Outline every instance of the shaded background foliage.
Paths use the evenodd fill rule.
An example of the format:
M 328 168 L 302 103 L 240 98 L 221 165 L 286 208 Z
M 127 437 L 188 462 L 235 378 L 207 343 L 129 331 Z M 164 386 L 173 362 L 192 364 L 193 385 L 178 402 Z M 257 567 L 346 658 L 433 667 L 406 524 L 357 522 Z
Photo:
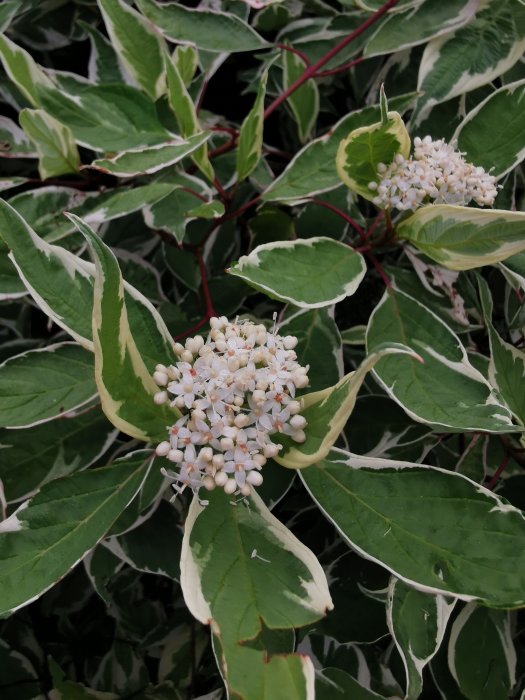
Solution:
M 456 139 L 469 158 L 500 176 L 497 209 L 523 212 L 525 7 L 517 0 L 435 2 L 426 0 L 273 3 L 261 9 L 239 1 L 184 3 L 7 0 L 0 8 L 2 190 L 13 211 L 3 205 L 0 226 L 0 357 L 2 506 L 6 519 L 28 499 L 32 528 L 63 528 L 71 543 L 50 557 L 58 535 L 11 550 L 11 529 L 1 525 L 0 695 L 8 700 L 43 698 L 219 698 L 227 696 L 217 663 L 222 643 L 229 662 L 229 697 L 312 698 L 311 689 L 297 685 L 295 693 L 249 688 L 260 668 L 255 661 L 241 678 L 246 649 L 263 650 L 270 660 L 295 651 L 309 657 L 316 669 L 316 698 L 519 698 L 523 690 L 523 613 L 514 607 L 523 605 L 523 528 L 502 502 L 480 495 L 479 507 L 489 511 L 477 521 L 468 508 L 476 490 L 457 473 L 496 492 L 518 508 L 524 507 L 523 396 L 524 252 L 460 274 L 449 287 L 432 284 L 432 262 L 395 238 L 389 220 L 340 182 L 334 165 L 338 144 L 352 130 L 379 121 L 380 84 L 384 83 L 391 108 L 403 114 L 410 134 Z M 427 356 L 419 384 L 404 399 L 385 389 L 390 374 L 407 376 L 410 357 L 383 358 L 375 379 L 367 375 L 354 410 L 324 468 L 310 467 L 302 474 L 268 464 L 260 493 L 267 506 L 318 558 L 326 572 L 335 609 L 315 623 L 274 631 L 263 625 L 258 638 L 227 645 L 188 612 L 179 583 L 183 525 L 192 498 L 185 492 L 172 505 L 157 460 L 148 472 L 151 453 L 133 433 L 119 432 L 102 412 L 93 377 L 91 257 L 84 238 L 64 211 L 73 211 L 93 228 L 115 255 L 125 280 L 131 332 L 148 371 L 172 356 L 164 324 L 173 338 L 206 328 L 211 314 L 245 314 L 268 321 L 276 310 L 285 332 L 298 336 L 300 361 L 310 365 L 311 390 L 328 389 L 365 358 L 365 332 L 369 347 L 400 340 L 387 330 L 396 298 L 408 346 L 424 325 L 461 347 L 494 396 L 501 414 L 481 417 L 474 402 L 461 416 L 447 404 L 465 375 L 449 373 Z M 345 480 L 336 461 L 348 458 L 347 450 L 375 461 L 350 463 L 366 477 L 381 463 L 386 483 L 382 508 L 404 497 L 391 522 L 409 529 L 404 513 L 420 523 L 410 534 L 467 541 L 467 554 L 491 559 L 498 546 L 491 529 L 515 549 L 499 553 L 502 578 L 478 576 L 465 556 L 454 582 L 447 579 L 447 553 L 440 571 L 445 597 L 428 585 L 428 570 L 411 574 L 386 535 L 354 501 L 335 501 L 341 491 L 323 492 L 320 472 Z M 259 268 L 240 274 L 235 262 L 259 245 L 321 237 L 345 242 L 367 261 L 367 273 L 351 295 L 335 303 L 339 287 L 354 282 L 357 274 L 324 268 L 330 287 L 320 309 L 301 304 L 310 284 L 294 285 L 293 261 L 268 258 L 282 282 L 265 295 Z M 390 467 L 407 461 L 448 471 L 423 472 L 421 486 L 396 485 Z M 284 100 L 291 82 L 366 23 L 370 25 Z M 168 19 L 172 5 L 205 11 L 185 24 Z M 356 494 L 372 502 L 382 487 L 355 484 Z M 310 269 L 322 272 L 328 244 L 322 242 Z M 428 375 L 444 392 L 424 403 Z M 434 510 L 433 494 L 424 494 L 424 480 L 446 494 Z M 68 501 L 58 523 L 53 504 L 64 488 Z M 155 144 L 161 157 L 152 168 L 143 154 Z M 219 16 L 217 9 L 237 21 L 236 32 Z M 110 265 L 108 249 L 99 247 L 98 260 Z M 386 282 L 395 281 L 395 296 L 384 295 Z M 272 681 L 284 685 L 285 672 L 277 669 Z M 42 568 L 23 559 L 36 551 Z M 461 506 L 445 506 L 446 497 L 462 499 Z M 471 255 L 484 265 L 482 245 Z M 467 517 L 468 534 L 461 532 L 460 518 Z M 519 352 L 511 363 L 510 345 Z

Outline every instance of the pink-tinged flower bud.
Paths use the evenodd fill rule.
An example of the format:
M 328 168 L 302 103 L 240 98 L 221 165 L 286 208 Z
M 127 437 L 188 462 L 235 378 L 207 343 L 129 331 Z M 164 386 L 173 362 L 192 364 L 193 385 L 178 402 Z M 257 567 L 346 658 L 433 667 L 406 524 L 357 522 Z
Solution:
M 176 354 L 180 356 L 184 352 L 185 348 L 184 347 L 181 343 L 177 342 L 173 344 L 173 349 Z
M 165 403 L 168 399 L 168 395 L 167 391 L 162 391 L 155 393 L 153 399 L 155 404 L 157 405 L 161 405 Z
M 181 360 L 184 362 L 191 363 L 193 360 L 193 355 L 190 351 L 186 350 L 184 350 L 181 354 Z
M 226 472 L 222 471 L 218 471 L 214 478 L 216 484 L 221 487 L 225 486 L 225 485 L 229 478 Z
M 288 411 L 289 410 L 291 415 L 293 416 L 298 413 L 301 409 L 301 403 L 298 401 L 292 401 L 287 404 Z
M 294 432 L 291 436 L 294 441 L 298 443 L 304 443 L 306 439 L 306 435 L 304 431 L 303 430 L 299 430 L 295 432 Z
M 281 446 L 274 443 L 270 443 L 266 445 L 265 445 L 263 449 L 264 456 L 267 458 L 272 458 L 276 456 L 279 452 L 281 448 Z
M 157 456 L 164 457 L 168 454 L 171 448 L 170 442 L 166 441 L 163 441 L 156 446 L 155 452 Z
M 307 375 L 303 374 L 299 374 L 294 376 L 294 382 L 295 386 L 299 389 L 307 387 L 309 383 L 309 379 Z
M 171 449 L 168 454 L 167 456 L 169 460 L 175 463 L 179 463 L 183 461 L 184 456 L 182 451 L 178 449 Z
M 283 344 L 285 349 L 288 350 L 292 350 L 297 346 L 298 340 L 295 336 L 285 336 L 283 339 Z
M 218 470 L 223 468 L 225 461 L 224 456 L 221 454 L 214 454 L 212 458 L 212 465 Z
M 206 475 L 202 480 L 202 484 L 206 490 L 211 491 L 215 489 L 216 487 L 216 483 L 212 476 L 208 475 Z
M 155 371 L 163 372 L 167 372 L 167 368 L 165 365 L 161 364 L 157 364 L 155 368 Z
M 263 482 L 263 476 L 257 471 L 253 470 L 248 473 L 248 474 L 246 478 L 249 483 L 254 486 L 260 486 Z
M 257 453 L 252 456 L 254 462 L 261 467 L 265 465 L 267 461 L 266 457 L 263 454 Z
M 242 495 L 246 497 L 250 495 L 251 493 L 251 489 L 250 487 L 246 482 L 240 489 Z
M 210 462 L 213 458 L 213 451 L 211 447 L 204 447 L 200 450 L 199 455 L 199 456 L 202 460 Z
M 231 495 L 237 490 L 237 484 L 235 480 L 236 479 L 228 479 L 225 484 L 224 486 L 224 490 L 226 494 Z

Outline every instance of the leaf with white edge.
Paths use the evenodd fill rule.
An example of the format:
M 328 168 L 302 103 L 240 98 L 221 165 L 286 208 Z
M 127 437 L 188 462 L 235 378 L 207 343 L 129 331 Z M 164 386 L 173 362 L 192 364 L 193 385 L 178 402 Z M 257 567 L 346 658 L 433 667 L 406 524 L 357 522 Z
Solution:
M 4 32 L 9 26 L 11 22 L 16 16 L 17 12 L 19 11 L 22 4 L 24 0 L 5 0 L 0 7 L 0 32 Z
M 398 153 L 407 159 L 410 149 L 410 138 L 400 115 L 396 112 L 388 112 L 385 122 L 381 121 L 369 126 L 361 127 L 352 131 L 340 144 L 337 152 L 336 161 L 337 172 L 342 181 L 352 190 L 369 200 L 373 200 L 376 195 L 375 191 L 369 187 L 370 183 L 377 183 L 380 178 L 377 167 L 381 163 L 387 165 L 391 163 Z
M 273 459 L 284 467 L 295 469 L 302 469 L 325 458 L 342 431 L 354 408 L 358 392 L 368 374 L 379 360 L 387 355 L 396 354 L 408 354 L 414 359 L 419 357 L 409 348 L 402 345 L 390 344 L 382 348 L 376 348 L 361 364 L 357 370 L 346 375 L 335 385 L 325 389 L 301 396 L 301 415 L 308 421 L 305 428 L 306 440 L 299 444 L 284 435 L 279 435 L 279 441 L 285 448 Z
M 388 569 L 398 578 L 424 592 L 450 595 L 468 601 L 476 600 L 488 606 L 507 608 L 523 606 L 525 602 L 525 552 L 521 544 L 525 535 L 525 520 L 522 512 L 503 499 L 464 476 L 448 470 L 426 465 L 359 456 L 334 448 L 329 458 L 300 472 L 301 479 L 320 508 L 355 551 Z
M 20 112 L 19 120 L 22 127 L 35 146 L 39 159 L 39 176 L 43 179 L 71 173 L 76 173 L 80 166 L 80 159 L 77 147 L 70 129 L 59 122 L 43 110 L 24 109 Z
M 181 554 L 181 584 L 185 601 L 193 615 L 204 624 L 210 624 L 219 638 L 227 669 L 227 681 L 230 691 L 250 700 L 271 699 L 281 683 L 294 690 L 287 698 L 313 698 L 313 667 L 305 667 L 302 657 L 291 656 L 289 661 L 278 655 L 272 657 L 271 664 L 263 663 L 264 654 L 239 643 L 256 639 L 264 626 L 273 629 L 286 629 L 309 624 L 321 618 L 332 606 L 325 575 L 315 556 L 281 523 L 270 512 L 256 493 L 237 505 L 232 505 L 230 498 L 221 489 L 208 494 L 209 503 L 205 508 L 194 497 L 186 522 Z M 284 672 L 289 663 L 294 675 L 302 679 L 303 689 Z M 250 674 L 243 673 L 243 668 L 253 669 Z
M 474 209 L 461 206 L 447 205 L 434 205 L 422 207 L 398 225 L 397 232 L 399 237 L 407 240 L 433 260 L 451 270 L 467 270 L 500 262 L 511 256 L 525 250 L 525 213 L 516 211 Z
M 17 212 L 6 202 L 0 199 L 0 235 L 11 250 L 10 257 L 30 293 L 37 304 L 54 322 L 69 333 L 85 348 L 93 350 L 92 331 L 93 282 L 95 274 L 95 266 L 59 246 L 51 245 L 38 236 Z M 140 353 L 152 372 L 157 362 L 170 364 L 175 358 L 172 347 L 172 339 L 162 319 L 151 302 L 130 285 L 125 282 L 126 300 L 131 329 L 139 348 Z
M 394 356 L 383 358 L 374 369 L 375 377 L 387 392 L 405 411 L 414 420 L 429 424 L 440 430 L 461 431 L 465 430 L 507 433 L 517 429 L 512 424 L 511 416 L 507 408 L 499 404 L 488 381 L 469 362 L 465 349 L 458 336 L 436 315 L 422 304 L 402 291 L 392 289 L 386 292 L 370 317 L 366 339 L 368 352 L 372 352 L 377 346 L 386 342 L 397 342 L 406 344 L 421 356 L 424 362 L 414 362 L 410 357 Z
M 96 160 L 89 166 L 105 173 L 121 177 L 133 177 L 144 174 L 153 174 L 164 168 L 174 165 L 200 148 L 210 138 L 211 132 L 204 132 L 194 135 L 185 140 L 178 139 L 158 144 L 152 147 L 132 149 L 121 153 L 114 158 Z
M 23 282 L 20 278 L 15 268 L 8 257 L 8 248 L 0 239 L 0 301 L 17 299 L 25 296 L 28 292 Z
M 9 158 L 37 158 L 37 153 L 33 145 L 24 132 L 14 121 L 6 117 L 0 116 L 0 157 Z
M 94 83 L 102 84 L 126 82 L 126 74 L 122 67 L 116 54 L 108 38 L 95 27 L 87 22 L 80 19 L 78 23 L 88 35 L 91 45 L 91 49 L 88 67 L 88 79 Z
M 118 432 L 107 420 L 98 407 L 93 406 L 77 415 L 69 414 L 37 426 L 21 430 L 0 429 L 0 476 L 5 492 L 7 502 L 18 501 L 29 496 L 46 482 L 87 468 L 107 450 L 117 437 Z
M 13 82 L 28 101 L 34 106 L 38 107 L 40 102 L 36 87 L 39 86 L 53 87 L 53 83 L 47 76 L 42 69 L 33 59 L 28 52 L 17 45 L 4 35 L 0 33 L 0 59 L 8 76 Z
M 168 40 L 180 43 L 194 45 L 198 48 L 213 52 L 225 53 L 252 51 L 268 48 L 269 44 L 246 23 L 232 13 L 187 8 L 175 2 L 164 3 L 160 5 L 152 0 L 137 0 L 137 4 L 141 11 L 161 32 Z
M 438 36 L 454 31 L 468 23 L 473 17 L 479 5 L 479 0 L 449 0 L 445 3 L 440 0 L 424 0 L 415 5 L 404 8 L 399 12 L 388 14 L 369 40 L 362 54 L 369 57 L 398 51 L 424 43 Z
M 0 423 L 1 427 L 16 428 L 27 427 L 53 419 L 83 406 L 96 396 L 96 389 L 93 373 L 93 359 L 91 354 L 79 345 L 68 342 L 49 346 L 42 349 L 29 351 L 8 359 L 0 367 L 0 394 L 2 398 L 0 413 Z
M 165 436 L 166 426 L 171 425 L 180 414 L 177 410 L 171 409 L 165 404 L 157 406 L 152 399 L 158 389 L 139 352 L 129 327 L 127 310 L 124 298 L 124 286 L 117 260 L 112 252 L 81 219 L 69 213 L 71 219 L 86 239 L 94 257 L 96 269 L 94 289 L 93 320 L 93 336 L 95 360 L 95 376 L 103 411 L 111 422 L 120 430 L 137 439 L 147 441 Z
M 418 103 L 414 119 L 417 126 L 427 117 L 433 105 L 440 103 L 489 83 L 512 67 L 521 57 L 525 48 L 525 6 L 512 0 L 486 0 L 482 5 L 472 21 L 460 28 L 430 41 L 424 51 L 419 68 L 418 88 L 423 94 Z
M 189 93 L 175 61 L 166 55 L 165 60 L 167 85 L 168 89 L 168 102 L 177 120 L 181 134 L 185 139 L 202 132 L 197 115 L 197 110 Z M 208 157 L 207 144 L 205 143 L 193 152 L 192 159 L 204 175 L 213 183 L 214 171 Z
M 287 103 L 291 110 L 298 129 L 298 135 L 300 143 L 305 143 L 314 129 L 319 111 L 319 91 L 315 79 L 309 79 L 289 95 Z M 297 54 L 289 50 L 284 50 L 282 55 L 283 77 L 283 91 L 295 82 L 306 69 L 304 62 Z
M 243 256 L 226 271 L 239 277 L 252 287 L 273 298 L 292 303 L 301 308 L 309 309 L 329 306 L 355 293 L 366 272 L 366 265 L 362 256 L 347 245 L 326 237 L 315 237 L 308 239 L 302 239 L 264 244 L 257 247 L 248 256 Z
M 193 45 L 183 45 L 181 44 L 177 46 L 172 54 L 172 59 L 185 85 L 188 86 L 191 82 L 198 68 L 199 56 L 198 52 Z
M 142 15 L 122 0 L 97 0 L 101 11 L 108 34 L 123 64 L 140 87 L 154 100 L 160 97 L 165 91 L 165 78 L 163 58 L 166 48 L 161 38 Z
M 364 126 L 368 126 L 378 121 L 380 117 L 380 109 L 378 105 L 353 112 L 344 117 L 332 127 L 328 133 L 312 141 L 306 145 L 295 155 L 281 175 L 272 182 L 262 195 L 264 201 L 300 202 L 307 198 L 320 193 L 335 189 L 341 185 L 341 180 L 337 172 L 335 160 L 340 141 L 351 131 Z M 410 93 L 389 100 L 389 104 L 403 113 L 413 102 L 418 93 Z
M 487 282 L 479 276 L 478 281 L 482 306 L 489 337 L 490 347 L 489 380 L 498 391 L 501 397 L 520 423 L 525 426 L 525 393 L 522 388 L 525 376 L 525 353 L 502 339 L 494 327 L 492 320 L 492 309 L 493 305 L 489 287 Z
M 252 108 L 242 123 L 239 134 L 237 147 L 236 168 L 237 180 L 241 181 L 249 176 L 256 167 L 261 157 L 263 140 L 264 118 L 264 104 L 268 74 L 266 69 L 260 79 L 254 104 Z
M 466 159 L 477 166 L 481 166 L 499 179 L 508 173 L 525 158 L 525 111 L 523 107 L 525 96 L 525 79 L 506 85 L 492 93 L 469 112 L 454 133 L 452 140 L 458 144 L 458 149 L 465 154 Z
M 56 229 L 64 221 L 63 212 L 84 202 L 88 195 L 73 188 L 53 185 L 48 185 L 21 192 L 11 197 L 8 202 L 38 234 L 47 240 L 48 235 Z
M 222 217 L 225 212 L 225 208 L 222 202 L 215 199 L 192 208 L 185 213 L 189 217 L 208 219 L 216 219 Z
M 366 344 L 366 325 L 357 325 L 345 330 L 341 332 L 342 341 L 344 345 L 353 345 L 360 346 Z
M 309 366 L 310 391 L 317 391 L 336 384 L 343 375 L 342 342 L 337 326 L 333 318 L 333 310 L 324 308 L 298 312 L 279 325 L 279 333 L 283 335 L 292 335 L 298 339 L 298 343 L 294 350 L 297 355 L 297 361 L 303 366 Z
M 24 503 L 11 515 L 0 523 L 0 563 L 0 615 L 11 613 L 35 600 L 71 570 L 104 535 L 129 502 L 133 499 L 148 472 L 151 462 L 151 450 L 144 450 L 132 453 L 106 467 L 89 470 L 55 480 L 47 484 L 29 501 Z
M 316 675 L 315 694 L 316 700 L 351 700 L 381 700 L 385 700 L 384 696 L 378 694 L 360 684 L 355 678 L 341 669 L 328 667 L 323 669 Z
M 406 677 L 406 700 L 416 700 L 420 697 L 423 687 L 423 670 L 437 652 L 443 640 L 448 621 L 456 603 L 455 599 L 447 599 L 441 595 L 430 595 L 407 585 L 393 576 L 388 590 L 387 607 L 387 621 L 391 634 L 403 661 Z
M 69 127 L 78 143 L 93 150 L 111 153 L 121 150 L 131 149 L 161 144 L 174 137 L 161 124 L 157 115 L 154 102 L 138 90 L 128 85 L 87 85 L 77 86 L 76 95 L 51 87 L 37 87 L 38 97 L 44 109 L 59 121 Z
M 463 696 L 469 700 L 506 700 L 512 695 L 511 691 L 516 682 L 517 652 L 512 638 L 513 634 L 508 612 L 492 610 L 469 603 L 464 607 L 452 625 L 448 651 L 448 661 L 450 670 Z
M 6 190 L 14 188 L 19 186 L 27 182 L 27 178 L 21 177 L 6 177 L 4 178 L 0 178 L 0 192 Z

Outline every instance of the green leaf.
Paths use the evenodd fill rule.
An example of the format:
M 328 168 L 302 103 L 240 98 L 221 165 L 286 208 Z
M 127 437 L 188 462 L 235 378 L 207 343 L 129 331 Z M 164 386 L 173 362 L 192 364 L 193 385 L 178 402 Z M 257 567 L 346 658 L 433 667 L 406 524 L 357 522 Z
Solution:
M 39 158 L 39 175 L 43 179 L 71 173 L 76 173 L 80 166 L 80 159 L 74 139 L 70 129 L 59 122 L 42 110 L 25 109 L 20 112 L 19 119 L 21 126 L 36 148 Z
M 210 624 L 219 637 L 230 691 L 250 700 L 268 699 L 279 696 L 277 689 L 280 684 L 291 693 L 280 696 L 294 698 L 313 698 L 313 669 L 298 656 L 284 657 L 277 655 L 263 664 L 264 654 L 239 643 L 256 639 L 264 626 L 273 629 L 284 629 L 306 625 L 319 619 L 332 605 L 324 573 L 313 553 L 298 541 L 293 534 L 274 517 L 256 494 L 234 505 L 223 490 L 209 493 L 209 503 L 205 508 L 194 498 L 186 521 L 181 558 L 181 583 L 186 603 L 194 616 L 205 624 Z
M 154 100 L 160 97 L 165 91 L 165 77 L 163 59 L 166 48 L 163 41 L 141 14 L 122 0 L 97 0 L 101 11 L 108 34 L 122 62 L 136 82 Z
M 165 62 L 168 91 L 168 102 L 177 120 L 181 134 L 185 138 L 193 136 L 202 131 L 197 115 L 196 109 L 192 99 L 187 90 L 183 79 L 179 71 L 175 61 L 166 56 Z M 194 152 L 192 157 L 195 163 L 208 180 L 213 182 L 214 176 L 213 168 L 208 157 L 207 146 L 205 143 Z
M 27 178 L 21 177 L 7 177 L 3 178 L 0 178 L 0 191 L 2 191 L 17 187 L 22 184 L 26 183 L 28 181 Z
M 358 392 L 368 373 L 383 356 L 393 354 L 406 354 L 417 357 L 415 353 L 405 346 L 391 344 L 387 347 L 379 348 L 365 359 L 357 370 L 346 375 L 335 385 L 323 390 L 310 393 L 301 397 L 301 414 L 307 420 L 305 441 L 299 444 L 283 435 L 279 435 L 279 441 L 285 448 L 273 459 L 283 466 L 294 469 L 301 469 L 325 458 L 342 431 L 354 408 Z
M 239 134 L 237 149 L 236 171 L 237 175 L 237 180 L 241 181 L 249 176 L 257 166 L 261 157 L 263 140 L 264 118 L 264 104 L 268 74 L 267 69 L 260 79 L 254 104 L 252 108 L 242 123 Z
M 0 157 L 15 158 L 36 158 L 37 154 L 33 145 L 24 132 L 14 121 L 6 117 L 0 116 Z
M 86 239 L 94 257 L 96 269 L 94 289 L 93 320 L 93 336 L 95 360 L 95 376 L 103 410 L 110 421 L 120 430 L 137 439 L 147 441 L 166 436 L 166 426 L 171 425 L 180 414 L 166 405 L 157 406 L 152 399 L 158 389 L 139 352 L 129 327 L 127 310 L 124 298 L 124 286 L 117 260 L 111 251 L 80 218 L 70 214 L 69 216 Z
M 525 80 L 520 80 L 496 90 L 472 109 L 458 127 L 453 137 L 453 141 L 457 142 L 459 150 L 465 153 L 468 160 L 482 167 L 500 179 L 509 172 L 525 158 L 525 117 L 523 107 L 523 101 L 525 94 Z
M 319 93 L 316 81 L 311 78 L 290 94 L 286 101 L 291 110 L 298 128 L 299 143 L 305 143 L 314 130 L 319 110 Z M 282 55 L 283 75 L 283 90 L 285 90 L 300 77 L 306 69 L 304 62 L 298 55 L 289 50 L 284 50 Z
M 19 11 L 22 4 L 24 0 L 4 0 L 0 9 L 0 32 L 4 32 L 9 26 L 11 22 L 16 16 L 17 12 Z
M 448 601 L 443 595 L 430 595 L 409 586 L 393 577 L 389 587 L 387 603 L 387 620 L 391 634 L 403 661 L 406 677 L 406 700 L 418 700 L 423 689 L 423 670 L 437 652 L 443 640 L 447 623 L 457 601 L 452 599 Z
M 50 420 L 74 410 L 87 403 L 96 396 L 96 388 L 93 375 L 93 361 L 90 353 L 75 343 L 61 343 L 38 350 L 32 350 L 8 359 L 0 367 L 0 393 L 2 397 L 0 412 L 0 423 L 2 427 L 16 428 L 27 427 Z
M 106 451 L 117 436 L 117 432 L 97 407 L 90 407 L 76 415 L 64 415 L 59 418 L 34 427 L 21 430 L 0 429 L 0 478 L 4 488 L 7 501 L 17 501 L 24 497 L 28 497 L 45 483 L 53 479 L 65 476 L 88 467 Z
M 8 257 L 8 248 L 0 239 L 0 301 L 10 301 L 25 296 L 28 292 L 23 282 L 20 278 L 15 268 Z
M 86 84 L 78 86 L 75 95 L 52 87 L 38 87 L 38 97 L 44 109 L 59 121 L 69 127 L 78 143 L 93 150 L 114 153 L 120 150 L 131 149 L 164 143 L 173 136 L 162 126 L 157 115 L 154 103 L 137 89 L 126 85 L 94 85 Z
M 183 81 L 184 85 L 188 86 L 191 82 L 197 70 L 199 58 L 198 51 L 191 44 L 185 45 L 177 45 L 172 55 L 172 59 Z
M 404 158 L 408 157 L 410 149 L 410 138 L 400 115 L 396 112 L 388 112 L 386 123 L 378 122 L 370 126 L 361 127 L 354 130 L 340 143 L 337 153 L 336 160 L 337 171 L 340 177 L 349 188 L 369 200 L 375 199 L 375 191 L 369 188 L 370 183 L 379 181 L 378 167 L 380 163 L 387 165 L 393 161 L 396 154 L 401 154 Z
M 520 423 L 525 426 L 525 393 L 523 389 L 523 379 L 525 375 L 525 353 L 503 340 L 497 332 L 492 322 L 492 300 L 488 283 L 479 276 L 478 281 L 484 315 L 489 337 L 490 347 L 489 380 L 496 389 L 501 397 Z
M 505 608 L 523 606 L 525 585 L 525 554 L 520 544 L 525 534 L 525 521 L 523 513 L 478 484 L 461 475 L 448 470 L 425 465 L 352 455 L 342 450 L 334 449 L 328 459 L 300 472 L 302 480 L 323 512 L 356 551 L 390 570 L 395 576 L 425 592 L 447 594 L 468 601 L 477 600 L 486 605 Z
M 39 700 L 43 697 L 41 694 L 41 686 L 38 673 L 28 657 L 15 648 L 12 648 L 3 638 L 0 642 L 0 687 L 2 688 L 3 700 Z
M 66 679 L 64 673 L 55 661 L 50 656 L 48 660 L 49 669 L 51 673 L 54 689 L 50 691 L 49 696 L 50 700 L 118 700 L 119 696 L 111 692 L 100 691 L 89 688 L 81 683 L 76 682 Z
M 292 303 L 301 308 L 319 308 L 331 305 L 355 293 L 366 272 L 366 267 L 363 257 L 349 246 L 325 237 L 314 237 L 306 240 L 282 241 L 260 245 L 247 256 L 243 256 L 226 271 L 241 278 L 249 285 L 273 298 Z
M 281 175 L 272 182 L 262 195 L 263 201 L 272 201 L 295 202 L 314 195 L 334 189 L 340 185 L 341 181 L 337 172 L 335 160 L 340 141 L 351 131 L 361 127 L 371 125 L 380 118 L 380 111 L 379 104 L 349 113 L 333 126 L 328 133 L 310 142 L 297 153 L 287 166 Z M 391 107 L 395 106 L 400 111 L 406 110 L 413 102 L 418 93 L 410 93 L 388 101 Z
M 83 346 L 93 350 L 92 331 L 93 282 L 95 266 L 59 246 L 50 245 L 38 236 L 9 203 L 0 200 L 0 235 L 11 250 L 10 257 L 36 303 L 54 322 L 69 333 Z M 142 356 L 151 372 L 157 363 L 171 363 L 175 357 L 172 348 L 172 339 L 163 321 L 153 305 L 131 285 L 125 284 L 127 306 L 131 328 Z
M 449 0 L 445 3 L 438 0 L 423 0 L 398 12 L 387 15 L 369 40 L 363 52 L 365 56 L 376 56 L 398 51 L 424 43 L 431 39 L 456 30 L 471 21 L 477 9 L 477 0 Z
M 516 684 L 516 674 L 517 654 L 512 638 L 511 622 L 508 613 L 502 611 L 490 610 L 471 603 L 464 607 L 452 625 L 448 650 L 449 668 L 458 685 L 463 697 L 469 700 L 506 700 L 512 695 L 511 690 Z
M 155 512 L 143 523 L 120 536 L 113 536 L 104 541 L 104 545 L 117 556 L 137 570 L 152 574 L 164 576 L 178 581 L 180 577 L 180 552 L 182 544 L 182 529 L 180 523 L 180 516 L 174 505 L 162 500 Z
M 96 160 L 89 166 L 105 173 L 121 177 L 133 177 L 143 174 L 153 174 L 164 168 L 174 165 L 187 156 L 194 153 L 198 149 L 207 141 L 211 134 L 209 131 L 193 135 L 186 140 L 176 139 L 147 148 L 139 148 L 127 150 L 112 158 Z
M 82 472 L 50 482 L 33 498 L 0 524 L 2 535 L 0 542 L 0 614 L 6 615 L 33 601 L 63 577 L 102 537 L 137 492 L 149 469 L 151 451 L 142 451 L 132 453 L 104 468 Z
M 7 74 L 23 95 L 32 105 L 38 107 L 40 102 L 37 92 L 37 86 L 53 87 L 53 83 L 33 59 L 28 52 L 18 46 L 4 35 L 0 33 L 0 58 Z
M 445 267 L 455 270 L 466 270 L 496 263 L 525 250 L 525 213 L 515 211 L 474 209 L 460 206 L 446 205 L 432 205 L 420 208 L 397 227 L 398 236 L 409 241 L 429 257 Z
M 91 50 L 88 68 L 88 76 L 91 81 L 97 84 L 112 83 L 124 83 L 126 77 L 118 58 L 110 42 L 105 35 L 100 32 L 97 28 L 87 22 L 80 20 L 78 23 L 87 34 L 88 34 L 91 46 Z
M 316 678 L 315 693 L 316 700 L 384 700 L 384 697 L 363 686 L 349 674 L 338 668 L 332 668 L 324 668 Z
M 512 0 L 487 0 L 476 13 L 474 19 L 465 26 L 432 40 L 427 44 L 420 63 L 418 79 L 418 89 L 424 93 L 418 102 L 416 114 L 413 118 L 417 124 L 421 123 L 435 103 L 440 103 L 489 83 L 512 67 L 521 57 L 525 48 L 525 6 Z
M 336 384 L 342 376 L 343 365 L 342 356 L 342 343 L 340 334 L 330 309 L 323 308 L 299 312 L 279 325 L 280 334 L 296 336 L 298 343 L 295 349 L 297 360 L 302 366 L 310 366 L 309 374 L 311 391 L 317 391 Z
M 193 44 L 198 48 L 213 52 L 224 52 L 229 53 L 236 52 L 253 51 L 268 47 L 268 43 L 248 25 L 234 14 L 217 11 L 197 10 L 184 7 L 175 2 L 158 4 L 152 0 L 137 0 L 137 4 L 143 13 L 162 33 L 170 41 Z
M 412 297 L 399 290 L 391 290 L 385 294 L 370 318 L 367 333 L 367 348 L 369 353 L 384 342 L 397 342 L 406 344 L 422 356 L 424 363 L 414 362 L 411 358 L 400 356 L 385 357 L 373 369 L 377 379 L 390 396 L 401 405 L 408 415 L 415 420 L 432 425 L 437 429 L 454 432 L 467 430 L 506 433 L 513 430 L 510 414 L 506 408 L 498 403 L 488 382 L 469 362 L 465 349 L 458 336 L 435 314 Z

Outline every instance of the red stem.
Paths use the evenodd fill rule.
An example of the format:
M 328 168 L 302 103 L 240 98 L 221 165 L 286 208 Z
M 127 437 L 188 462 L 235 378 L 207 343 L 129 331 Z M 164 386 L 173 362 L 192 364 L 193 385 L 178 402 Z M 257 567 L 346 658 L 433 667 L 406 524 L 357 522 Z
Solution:
M 344 212 L 337 207 L 328 202 L 324 200 L 316 199 L 311 199 L 310 202 L 320 206 L 322 206 L 330 210 L 345 220 L 348 224 L 352 226 L 359 235 L 365 244 L 367 238 L 364 231 L 361 227 L 357 222 Z
M 330 76 L 344 71 L 349 69 L 355 65 L 358 64 L 364 60 L 364 57 L 360 57 L 338 67 L 328 70 L 319 72 L 315 74 L 314 78 L 320 78 Z
M 510 459 L 510 453 L 506 452 L 498 468 L 486 486 L 487 489 L 492 490 L 498 482 L 501 475 L 504 470 L 508 464 Z
M 278 43 L 280 44 L 276 44 L 276 47 L 290 52 L 295 54 L 302 59 L 306 66 L 310 66 L 310 61 L 308 57 L 301 51 L 289 45 Z
M 284 91 L 268 106 L 264 113 L 264 119 L 268 118 L 287 98 L 305 82 L 309 79 L 315 76 L 316 73 L 338 53 L 371 26 L 387 12 L 398 3 L 399 0 L 387 0 L 387 2 L 372 15 L 361 25 L 331 49 L 315 63 L 308 66 L 302 74 Z

